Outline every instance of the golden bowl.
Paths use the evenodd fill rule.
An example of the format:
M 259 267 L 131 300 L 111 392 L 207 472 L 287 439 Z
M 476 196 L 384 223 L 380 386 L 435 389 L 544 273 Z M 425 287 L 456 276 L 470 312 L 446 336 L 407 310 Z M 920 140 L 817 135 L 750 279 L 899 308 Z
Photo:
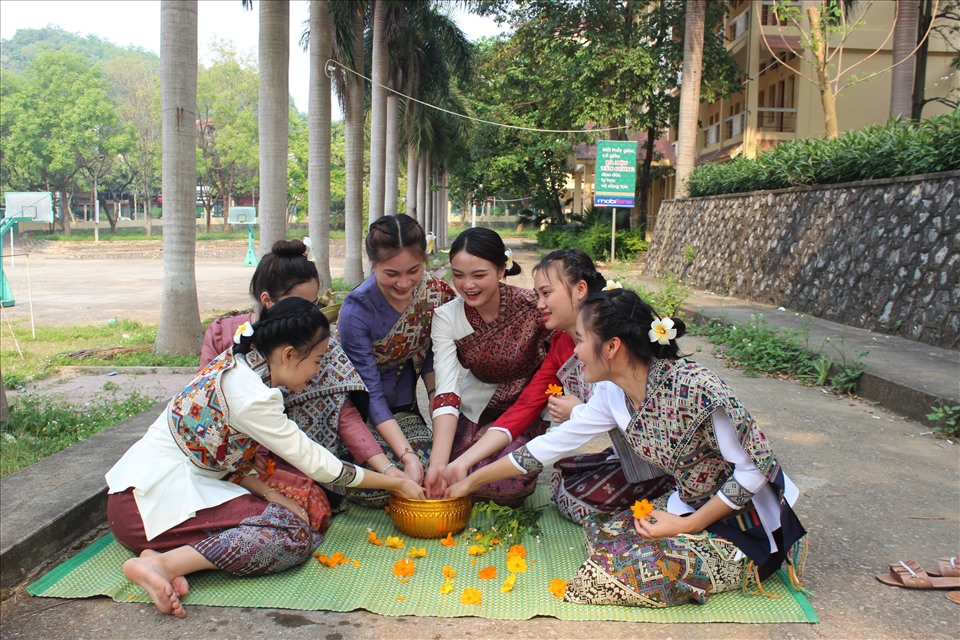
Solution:
M 403 533 L 412 537 L 428 539 L 445 537 L 449 533 L 457 534 L 465 528 L 470 518 L 472 505 L 470 497 L 429 500 L 412 500 L 392 494 L 387 505 L 386 510 L 397 528 Z

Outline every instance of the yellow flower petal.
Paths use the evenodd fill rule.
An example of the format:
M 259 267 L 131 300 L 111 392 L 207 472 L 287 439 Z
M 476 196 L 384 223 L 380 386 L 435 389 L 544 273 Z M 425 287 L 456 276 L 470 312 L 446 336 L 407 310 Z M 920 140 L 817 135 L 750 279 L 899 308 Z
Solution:
M 404 542 L 399 537 L 393 536 L 388 536 L 385 542 L 385 546 L 392 549 L 402 549 L 404 546 Z
M 451 592 L 453 588 L 452 584 L 448 578 L 440 588 L 440 594 L 446 594 Z
M 461 595 L 461 600 L 463 604 L 471 605 L 480 604 L 482 600 L 482 594 L 478 589 L 472 588 L 466 588 Z
M 523 557 L 517 556 L 510 556 L 507 561 L 507 569 L 512 573 L 524 573 L 527 569 L 527 562 Z

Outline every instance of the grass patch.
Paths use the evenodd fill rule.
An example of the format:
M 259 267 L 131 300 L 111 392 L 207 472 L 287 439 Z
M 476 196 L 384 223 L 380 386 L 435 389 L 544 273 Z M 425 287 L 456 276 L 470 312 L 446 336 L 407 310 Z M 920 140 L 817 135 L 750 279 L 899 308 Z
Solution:
M 30 394 L 11 399 L 9 421 L 0 427 L 0 478 L 14 473 L 48 456 L 58 452 L 155 405 L 159 399 L 133 394 L 121 399 L 101 395 L 94 400 L 83 405 L 71 405 L 65 402 L 53 402 L 49 399 Z
M 197 366 L 198 358 L 153 353 L 152 348 L 157 332 L 157 325 L 146 325 L 130 320 L 119 320 L 112 323 L 73 327 L 36 327 L 36 338 L 32 337 L 29 327 L 22 323 L 11 325 L 4 324 L 0 330 L 0 362 L 5 389 L 17 389 L 29 382 L 50 374 L 60 366 Z M 113 357 L 101 350 L 112 347 L 137 348 L 121 351 Z
M 162 226 L 158 226 L 152 229 L 152 234 L 148 237 L 143 228 L 133 227 L 120 227 L 114 232 L 107 226 L 99 228 L 99 240 L 108 242 L 115 241 L 156 241 L 162 239 Z M 247 240 L 248 232 L 244 226 L 232 225 L 230 231 L 223 231 L 221 223 L 215 223 L 209 232 L 197 228 L 197 242 L 221 240 Z M 90 229 L 71 229 L 70 235 L 65 235 L 61 232 L 30 234 L 32 238 L 43 240 L 67 242 L 94 242 L 94 231 Z M 287 230 L 286 239 L 302 239 L 309 234 L 306 228 L 294 228 Z M 330 230 L 330 240 L 344 240 L 345 232 L 341 230 Z M 259 241 L 259 227 L 254 227 L 254 238 Z
M 838 393 L 851 394 L 856 390 L 857 381 L 865 369 L 863 361 L 867 351 L 848 358 L 841 339 L 839 346 L 826 340 L 836 355 L 829 354 L 822 350 L 809 347 L 809 333 L 784 329 L 776 329 L 769 326 L 761 314 L 752 316 L 751 322 L 744 324 L 731 324 L 719 319 L 712 319 L 705 325 L 691 327 L 692 333 L 703 336 L 718 347 L 718 354 L 736 366 L 743 368 L 746 376 L 755 376 L 762 374 L 795 379 L 812 386 L 824 386 Z

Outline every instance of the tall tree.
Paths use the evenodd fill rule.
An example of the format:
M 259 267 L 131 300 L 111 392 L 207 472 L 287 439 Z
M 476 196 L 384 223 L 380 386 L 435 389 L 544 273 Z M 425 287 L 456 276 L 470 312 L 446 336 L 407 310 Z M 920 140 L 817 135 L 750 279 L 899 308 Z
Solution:
M 154 350 L 159 352 L 189 355 L 198 353 L 201 345 L 202 331 L 200 320 L 195 271 L 196 224 L 195 219 L 196 152 L 197 42 L 197 0 L 161 0 L 161 33 L 162 161 L 164 204 L 164 226 L 163 279 L 161 293 L 161 316 Z
M 310 80 L 308 118 L 309 155 L 308 170 L 308 191 L 309 231 L 313 246 L 312 251 L 323 287 L 329 286 L 332 280 L 330 265 L 331 157 L 331 82 L 326 69 L 327 62 L 332 57 L 333 23 L 329 0 L 310 0 L 309 56 L 310 60 Z
M 217 42 L 212 47 L 213 59 L 210 64 L 199 69 L 197 98 L 198 118 L 198 170 L 201 186 L 201 199 L 205 209 L 207 230 L 209 230 L 211 213 L 215 202 L 222 202 L 224 230 L 228 228 L 229 211 L 232 197 L 238 193 L 248 193 L 255 187 L 259 155 L 258 114 L 259 79 L 256 66 L 252 59 L 238 53 L 231 43 Z
M 908 119 L 911 117 L 914 78 L 916 62 L 915 52 L 917 39 L 917 29 L 919 14 L 919 0 L 900 0 L 896 6 L 896 18 L 893 42 L 893 67 L 891 77 L 891 93 L 890 116 Z
M 289 0 L 260 1 L 259 8 L 259 64 L 260 78 L 259 101 L 260 163 L 260 255 L 268 253 L 275 242 L 284 238 L 286 234 L 287 204 L 287 179 L 289 115 Z
M 365 96 L 363 75 L 364 61 L 363 32 L 367 5 L 366 1 L 334 0 L 332 5 L 335 27 L 334 53 L 339 66 L 334 75 L 335 85 L 344 115 L 345 133 L 345 168 L 346 172 L 345 203 L 345 261 L 343 278 L 348 285 L 355 285 L 363 280 L 362 248 L 363 230 L 363 187 L 365 138 L 364 133 L 364 108 Z
M 926 96 L 927 70 L 927 62 L 930 39 L 934 36 L 943 42 L 953 54 L 951 65 L 953 78 L 960 78 L 960 0 L 922 0 L 920 5 L 917 36 L 918 47 L 916 57 L 911 116 L 915 120 L 920 120 L 924 105 L 934 101 L 954 109 L 960 108 L 960 83 L 954 82 L 944 95 Z M 924 37 L 928 32 L 931 37 Z
M 120 117 L 132 127 L 134 134 L 133 146 L 128 155 L 129 162 L 137 174 L 139 181 L 138 189 L 142 189 L 146 235 L 152 235 L 151 193 L 160 162 L 160 109 L 159 64 L 155 60 L 137 55 L 127 55 L 116 58 L 109 71 L 111 85 L 115 93 Z
M 703 53 L 705 6 L 705 0 L 688 0 L 684 33 L 684 51 L 678 125 L 678 136 L 675 197 L 686 197 L 688 193 L 686 182 L 693 170 L 696 158 L 696 144 L 699 127 L 699 111 Z
M 369 4 L 372 21 L 372 48 L 371 54 L 372 81 L 371 86 L 370 173 L 369 223 L 384 215 L 384 197 L 385 187 L 384 183 L 386 130 L 387 126 L 386 121 L 387 77 L 389 53 L 386 46 L 384 33 L 389 4 L 386 0 L 371 0 Z

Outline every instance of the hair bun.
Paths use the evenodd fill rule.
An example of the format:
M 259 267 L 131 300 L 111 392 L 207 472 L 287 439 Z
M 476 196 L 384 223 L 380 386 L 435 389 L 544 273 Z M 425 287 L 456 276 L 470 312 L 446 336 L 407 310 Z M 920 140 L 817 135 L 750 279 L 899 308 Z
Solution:
M 306 255 L 307 250 L 306 246 L 301 240 L 295 239 L 282 239 L 274 243 L 271 249 L 273 254 L 282 257 L 297 257 Z
M 674 324 L 674 328 L 677 333 L 676 338 L 679 338 L 685 335 L 686 331 L 686 326 L 683 320 L 677 317 L 670 317 Z

